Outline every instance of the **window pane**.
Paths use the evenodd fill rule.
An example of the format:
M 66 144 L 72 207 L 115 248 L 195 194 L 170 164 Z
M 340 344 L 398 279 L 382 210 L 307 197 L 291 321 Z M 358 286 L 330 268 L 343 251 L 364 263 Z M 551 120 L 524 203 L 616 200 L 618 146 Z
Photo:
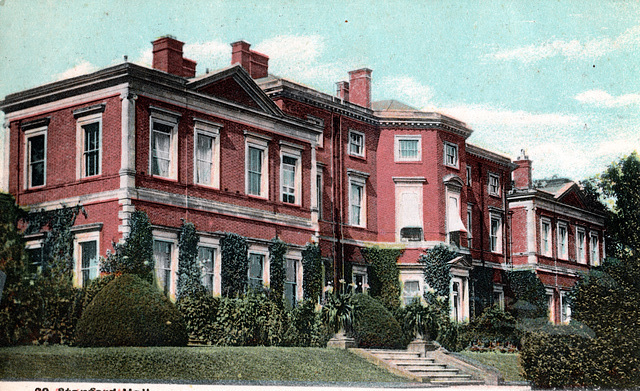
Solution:
M 214 284 L 214 255 L 215 253 L 213 248 L 205 247 L 199 247 L 198 252 L 198 258 L 199 264 L 202 269 L 202 283 L 205 288 L 208 292 L 213 292 Z
M 171 133 L 172 129 L 170 126 L 158 123 L 154 123 L 152 138 L 152 175 L 157 175 L 167 177 L 169 176 L 170 160 L 170 155 Z
M 88 124 L 83 126 L 85 139 L 84 152 L 84 176 L 91 176 L 99 174 L 99 122 Z
M 351 184 L 351 225 L 360 225 L 361 223 L 362 194 L 362 186 L 355 184 Z
M 283 202 L 291 203 L 295 203 L 295 183 L 296 167 L 297 159 L 287 156 L 283 156 L 282 179 L 282 192 Z
M 159 286 L 163 287 L 165 294 L 169 294 L 171 283 L 171 243 L 160 241 L 154 241 L 154 255 L 156 267 L 158 271 Z
M 418 140 L 399 140 L 400 153 L 400 157 L 405 159 L 418 158 Z
M 44 159 L 45 155 L 45 135 L 39 135 L 28 138 L 29 150 L 29 187 L 44 185 L 44 177 L 45 163 Z
M 260 254 L 251 254 L 249 261 L 250 261 L 249 268 L 249 287 L 258 288 L 262 287 L 263 264 L 264 256 Z
M 81 249 L 81 260 L 82 282 L 83 287 L 86 287 L 90 281 L 98 276 L 98 268 L 97 245 L 97 241 L 89 241 L 80 243 Z
M 288 304 L 292 307 L 296 305 L 296 291 L 297 287 L 296 283 L 297 279 L 296 261 L 291 259 L 286 259 L 286 270 L 285 293 L 285 298 Z
M 248 171 L 249 179 L 249 194 L 256 195 L 261 195 L 262 166 L 263 151 L 257 148 L 249 147 L 249 167 Z
M 196 157 L 196 182 L 202 184 L 211 185 L 212 183 L 211 176 L 213 160 L 213 138 L 209 136 L 201 134 L 197 134 Z

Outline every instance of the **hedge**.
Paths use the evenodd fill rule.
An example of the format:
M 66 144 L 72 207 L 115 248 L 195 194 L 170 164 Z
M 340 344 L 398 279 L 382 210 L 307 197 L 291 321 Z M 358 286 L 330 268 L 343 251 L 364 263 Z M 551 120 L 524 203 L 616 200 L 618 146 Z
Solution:
M 353 297 L 352 302 L 354 307 L 353 336 L 358 346 L 364 348 L 389 348 L 396 349 L 405 347 L 401 326 L 389 311 L 384 306 L 381 302 L 374 298 L 365 294 L 358 294 Z

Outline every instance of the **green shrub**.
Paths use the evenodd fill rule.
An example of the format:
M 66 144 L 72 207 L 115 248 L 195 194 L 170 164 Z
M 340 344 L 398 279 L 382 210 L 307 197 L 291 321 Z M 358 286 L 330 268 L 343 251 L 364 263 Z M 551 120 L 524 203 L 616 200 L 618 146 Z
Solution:
M 293 309 L 291 313 L 291 322 L 293 326 L 292 334 L 288 342 L 291 346 L 308 347 L 325 346 L 330 336 L 328 336 L 328 329 L 324 327 L 321 321 L 321 317 L 319 312 L 315 310 L 316 303 L 312 300 L 304 300 L 300 305 Z
M 424 339 L 432 339 L 436 337 L 438 332 L 439 310 L 430 306 L 424 306 L 419 300 L 415 300 L 405 307 L 402 324 L 404 329 L 413 337 L 420 337 Z
M 217 344 L 235 346 L 278 346 L 286 343 L 286 337 L 291 326 L 287 312 L 280 306 L 270 299 L 262 292 L 251 290 L 241 298 L 235 299 L 228 298 L 221 300 L 218 309 L 215 320 L 216 325 L 215 329 L 216 333 L 213 337 Z
M 107 274 L 94 279 L 90 282 L 88 286 L 84 289 L 83 306 L 82 305 L 83 311 L 87 308 L 97 294 L 114 279 L 115 279 L 116 275 L 114 274 Z
M 186 328 L 190 340 L 196 341 L 201 343 L 210 344 L 215 343 L 213 336 L 217 334 L 215 320 L 220 300 L 206 293 L 199 293 L 194 295 L 184 296 L 177 302 L 177 307 L 182 315 Z
M 399 324 L 393 316 L 384 306 L 381 302 L 365 294 L 358 294 L 353 297 L 354 312 L 353 335 L 359 347 L 368 348 L 403 348 L 403 337 L 402 330 Z
M 392 311 L 400 306 L 400 293 L 399 270 L 397 261 L 403 251 L 402 249 L 387 248 L 383 249 L 377 246 L 361 248 L 362 255 L 370 266 L 368 269 L 369 294 L 373 297 L 378 298 L 388 310 Z
M 449 293 L 451 280 L 450 267 L 449 261 L 453 260 L 457 256 L 457 252 L 445 245 L 440 244 L 426 251 L 426 252 L 419 257 L 419 263 L 424 265 L 424 276 L 426 284 L 434 291 L 432 292 L 428 290 L 423 294 L 428 304 L 439 305 L 443 310 L 448 312 L 449 306 Z M 442 304 L 438 301 L 442 298 Z
M 141 278 L 133 274 L 124 274 L 117 277 L 101 290 L 97 294 L 85 310 L 77 326 L 75 341 L 78 346 L 181 346 L 187 344 L 187 333 L 181 316 L 173 304 L 163 294 L 150 284 Z
M 520 340 L 521 334 L 516 325 L 516 319 L 511 315 L 495 305 L 487 308 L 479 317 L 474 318 L 466 327 L 460 330 L 462 335 L 459 335 L 460 346 L 466 344 L 463 348 L 467 348 L 471 343 L 471 350 L 494 350 L 503 351 L 517 349 L 520 345 Z

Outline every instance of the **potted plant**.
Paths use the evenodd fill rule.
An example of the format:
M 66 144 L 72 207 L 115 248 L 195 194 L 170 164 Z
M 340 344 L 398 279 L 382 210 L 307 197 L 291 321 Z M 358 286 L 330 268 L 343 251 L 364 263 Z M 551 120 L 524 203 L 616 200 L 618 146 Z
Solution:
M 347 290 L 345 293 L 335 292 L 328 288 L 325 302 L 322 311 L 322 319 L 326 326 L 336 335 L 328 342 L 328 346 L 341 348 L 354 347 L 356 342 L 351 338 L 347 337 L 347 333 L 351 332 L 351 327 L 353 320 L 353 306 L 351 301 L 353 296 L 352 290 Z

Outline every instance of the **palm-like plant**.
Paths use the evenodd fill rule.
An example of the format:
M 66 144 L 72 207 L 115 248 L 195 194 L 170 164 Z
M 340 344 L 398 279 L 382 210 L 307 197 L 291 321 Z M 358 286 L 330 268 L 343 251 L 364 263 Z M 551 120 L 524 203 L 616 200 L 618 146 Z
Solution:
M 434 336 L 437 330 L 438 324 L 438 319 L 437 312 L 428 307 L 423 306 L 420 300 L 414 300 L 411 304 L 407 305 L 405 314 L 404 323 L 405 328 L 413 331 L 415 337 L 419 339 L 420 338 L 427 340 Z
M 350 332 L 353 319 L 353 306 L 351 301 L 353 296 L 352 292 L 349 291 L 345 293 L 331 292 L 327 294 L 325 303 L 322 309 L 322 319 L 325 325 L 330 328 L 333 332 L 337 334 L 341 332 Z

